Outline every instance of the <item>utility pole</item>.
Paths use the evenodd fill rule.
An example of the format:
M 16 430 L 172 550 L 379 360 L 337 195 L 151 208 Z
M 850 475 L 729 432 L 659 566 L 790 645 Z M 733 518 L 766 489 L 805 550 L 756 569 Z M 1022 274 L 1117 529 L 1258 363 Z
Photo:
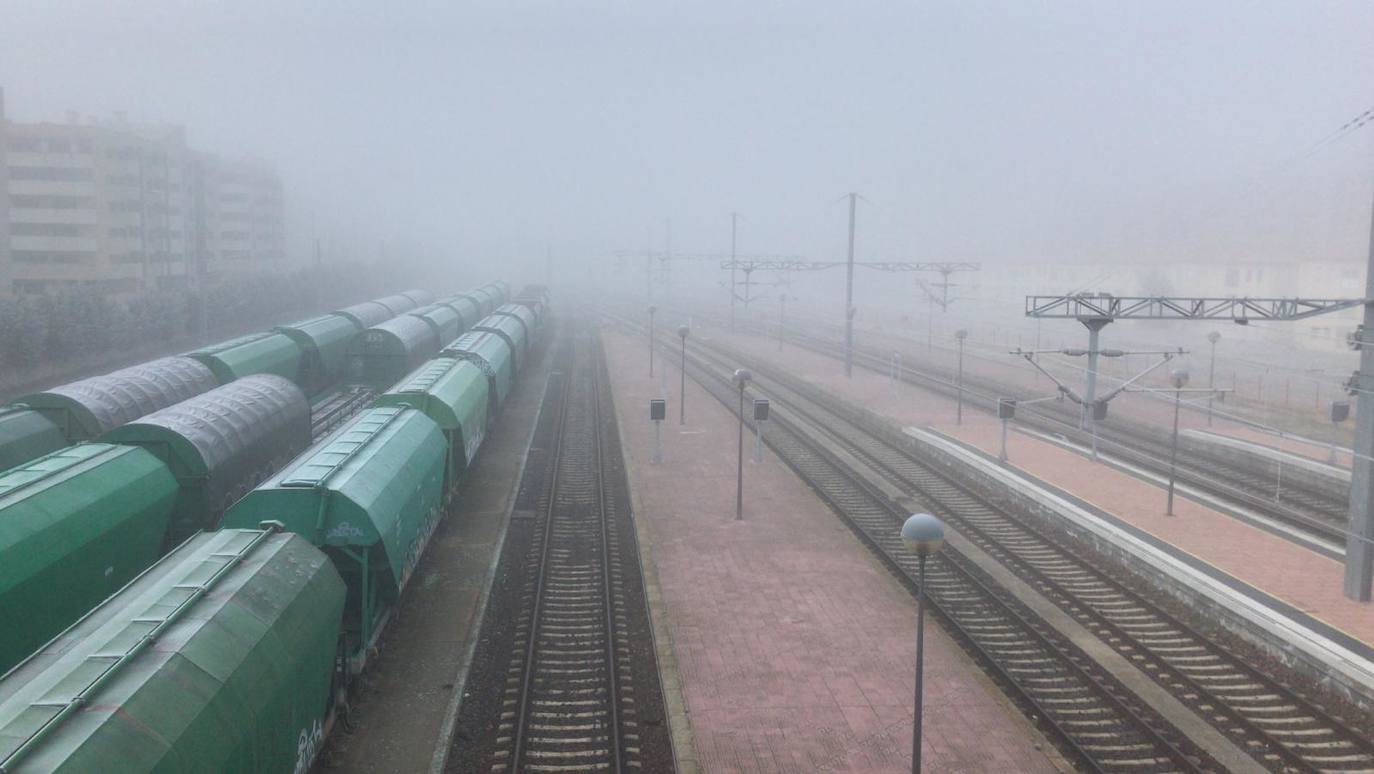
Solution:
M 729 329 L 731 334 L 735 333 L 736 294 L 736 252 L 738 212 L 731 212 L 731 245 L 730 252 L 731 270 L 730 291 L 731 295 L 730 304 Z
M 1361 353 L 1359 369 L 1352 380 L 1357 390 L 1356 426 L 1353 453 L 1349 511 L 1349 532 L 1347 540 L 1344 585 L 1345 597 L 1365 603 L 1371 599 L 1371 582 L 1374 578 L 1374 520 L 1374 449 L 1374 402 L 1369 391 L 1374 385 L 1374 342 L 1365 343 L 1365 337 L 1374 331 L 1374 262 L 1374 207 L 1372 207 L 1363 324 L 1356 332 L 1356 341 Z
M 849 202 L 849 223 L 846 277 L 845 328 L 846 333 L 845 364 L 845 373 L 847 378 L 852 378 L 853 352 L 853 286 L 856 207 L 858 194 L 853 192 L 848 194 Z

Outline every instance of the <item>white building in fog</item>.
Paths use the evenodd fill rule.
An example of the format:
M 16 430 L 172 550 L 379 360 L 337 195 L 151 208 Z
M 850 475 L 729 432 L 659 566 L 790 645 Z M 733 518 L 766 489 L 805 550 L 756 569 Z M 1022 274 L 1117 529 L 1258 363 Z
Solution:
M 189 148 L 182 127 L 134 125 L 120 118 L 98 122 L 69 114 L 65 122 L 16 123 L 7 119 L 0 91 L 0 223 L 0 294 L 46 292 L 80 286 L 116 293 L 183 286 L 229 273 L 270 270 L 285 261 L 282 183 L 274 171 L 253 164 L 231 161 Z

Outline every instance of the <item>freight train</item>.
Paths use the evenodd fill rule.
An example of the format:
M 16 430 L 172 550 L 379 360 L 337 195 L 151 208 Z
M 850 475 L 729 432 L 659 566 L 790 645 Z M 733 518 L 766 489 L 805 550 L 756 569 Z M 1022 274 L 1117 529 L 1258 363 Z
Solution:
M 33 771 L 110 769 L 111 751 L 135 744 L 138 755 L 118 757 L 120 770 L 297 770 L 308 765 L 352 676 L 361 670 L 432 532 L 455 495 L 510 387 L 498 392 L 494 374 L 514 375 L 517 357 L 527 357 L 547 321 L 547 291 L 530 287 L 508 305 L 505 285 L 494 283 L 478 291 L 402 312 L 455 337 L 440 357 L 422 362 L 364 411 L 311 447 L 305 386 L 336 374 L 381 374 L 390 358 L 339 335 L 342 327 L 323 317 L 286 327 L 300 358 L 293 383 L 280 374 L 281 358 L 264 356 L 267 337 L 199 350 L 187 360 L 235 376 L 226 384 L 138 419 L 129 408 L 97 442 L 76 444 L 0 474 L 0 669 L 23 657 L 0 681 L 0 771 Z M 386 324 L 393 309 L 425 300 L 404 294 L 338 311 L 357 339 Z M 525 320 L 519 338 L 500 338 L 481 330 L 503 327 L 513 313 Z M 501 344 L 469 348 L 467 327 Z

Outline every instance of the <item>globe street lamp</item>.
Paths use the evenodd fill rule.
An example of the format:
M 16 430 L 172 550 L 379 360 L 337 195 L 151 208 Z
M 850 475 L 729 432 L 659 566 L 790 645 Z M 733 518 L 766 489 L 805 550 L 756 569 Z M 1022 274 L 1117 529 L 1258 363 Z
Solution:
M 739 396 L 739 411 L 737 481 L 736 516 L 737 520 L 742 519 L 742 482 L 743 460 L 743 445 L 745 421 L 744 408 L 744 396 L 747 383 L 752 379 L 752 373 L 747 369 L 738 369 L 734 372 L 733 379 L 738 384 Z
M 1174 516 L 1173 507 L 1175 491 L 1176 461 L 1178 445 L 1179 412 L 1182 390 L 1189 381 L 1189 373 L 1183 369 L 1175 369 L 1171 374 L 1171 380 L 1175 393 L 1175 410 L 1174 414 L 1170 463 L 1167 506 L 1166 513 L 1170 516 Z
M 918 611 L 917 630 L 917 645 L 913 731 L 913 747 L 911 763 L 911 771 L 916 774 L 921 770 L 922 717 L 923 693 L 923 624 L 926 559 L 939 551 L 943 543 L 944 525 L 938 518 L 926 513 L 918 513 L 909 517 L 902 526 L 901 537 L 906 548 L 918 557 L 918 575 L 917 598 Z
M 681 351 L 680 374 L 681 381 L 680 394 L 680 425 L 685 425 L 685 350 L 686 342 L 690 332 L 690 327 L 684 324 L 678 327 L 677 331 L 681 341 Z

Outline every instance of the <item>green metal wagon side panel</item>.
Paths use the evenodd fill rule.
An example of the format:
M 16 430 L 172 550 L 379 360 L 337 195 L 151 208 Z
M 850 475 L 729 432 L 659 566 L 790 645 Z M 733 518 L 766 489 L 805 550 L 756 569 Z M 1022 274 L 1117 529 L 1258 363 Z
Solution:
M 57 425 L 35 410 L 17 409 L 0 409 L 0 472 L 4 471 L 65 447 L 67 442 Z
M 447 446 L 437 425 L 421 412 L 399 406 L 369 409 L 297 458 L 230 508 L 223 521 L 226 527 L 254 526 L 266 520 L 276 520 L 320 546 L 381 547 L 390 583 L 384 589 L 392 599 L 404 586 L 438 518 Z
M 0 476 L 0 623 L 0 675 L 145 569 L 158 557 L 178 489 L 174 478 L 161 461 L 144 449 L 86 442 L 16 467 Z
M 302 351 L 303 355 L 301 379 L 306 387 L 312 391 L 323 389 L 340 377 L 344 369 L 348 344 L 354 335 L 362 329 L 354 320 L 339 314 L 330 314 L 275 328 L 274 331 L 292 339 Z
M 260 333 L 238 338 L 186 353 L 186 357 L 195 359 L 211 368 L 222 385 L 248 375 L 263 373 L 272 374 L 295 381 L 299 380 L 302 350 L 291 338 L 279 333 Z
M 515 374 L 521 373 L 529 345 L 524 324 L 520 321 L 508 315 L 500 314 L 492 314 L 482 320 L 471 330 L 475 332 L 485 332 L 492 333 L 505 339 L 509 344 L 513 353 L 513 370 Z
M 336 640 L 345 598 L 344 584 L 326 556 L 296 535 L 230 530 L 200 535 L 180 547 L 0 680 L 0 767 L 20 772 L 299 772 L 307 770 L 321 740 L 333 672 Z M 62 708 L 87 691 L 87 700 L 65 713 Z M 141 640 L 155 631 L 158 637 L 144 648 Z M 18 748 L 37 732 L 27 750 Z
M 440 358 L 428 362 L 402 380 L 396 387 L 376 399 L 374 406 L 406 406 L 422 412 L 437 424 L 450 439 L 450 473 L 457 473 L 467 468 L 484 438 L 488 423 L 488 404 L 489 382 L 480 368 L 472 362 L 450 358 Z
M 489 413 L 493 418 L 513 387 L 514 373 L 514 355 L 510 344 L 498 335 L 480 331 L 470 331 L 451 343 L 441 351 L 440 356 L 471 360 L 488 376 L 491 393 Z

